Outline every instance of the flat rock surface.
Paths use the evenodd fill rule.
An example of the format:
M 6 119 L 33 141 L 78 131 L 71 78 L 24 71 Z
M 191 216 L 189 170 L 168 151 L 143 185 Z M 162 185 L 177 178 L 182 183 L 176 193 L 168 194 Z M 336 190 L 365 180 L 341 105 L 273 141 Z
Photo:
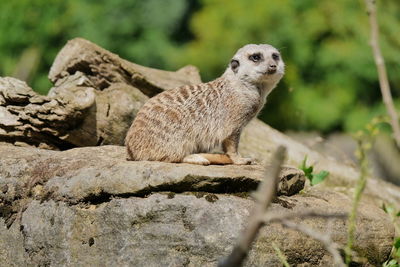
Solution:
M 0 188 L 6 188 L 0 196 L 12 206 L 18 205 L 18 201 L 32 195 L 36 199 L 49 199 L 60 200 L 75 204 L 79 202 L 90 202 L 100 198 L 109 198 L 113 196 L 142 196 L 153 192 L 164 191 L 178 192 L 191 191 L 201 191 L 219 193 L 247 193 L 256 189 L 259 182 L 264 178 L 264 167 L 259 165 L 239 166 L 235 165 L 217 166 L 201 166 L 189 164 L 174 164 L 159 162 L 141 162 L 127 161 L 125 147 L 117 146 L 109 146 L 76 148 L 61 152 L 32 148 L 25 148 L 8 145 L 0 145 Z M 292 195 L 303 189 L 305 181 L 304 173 L 296 168 L 284 167 L 281 173 L 281 181 L 279 185 L 279 194 L 286 195 Z
M 110 146 L 77 148 L 61 152 L 28 147 L 24 148 L 7 144 L 0 146 L 0 259 L 5 265 L 28 266 L 213 266 L 229 253 L 246 223 L 254 202 L 249 192 L 256 188 L 268 167 L 264 168 L 258 165 L 244 166 L 203 166 L 154 162 L 137 162 L 125 161 L 125 147 Z M 246 266 L 281 266 L 271 245 L 274 241 L 287 257 L 290 264 L 305 266 L 333 266 L 331 257 L 319 242 L 293 230 L 287 230 L 277 223 L 263 227 L 250 253 Z M 314 188 L 298 193 L 304 187 L 304 174 L 296 168 L 284 167 L 280 176 L 280 195 L 268 210 L 277 214 L 289 211 L 300 212 L 311 210 L 319 212 L 342 213 L 350 210 L 352 199 L 343 194 Z M 355 250 L 371 265 L 378 265 L 385 261 L 390 253 L 394 234 L 393 224 L 382 210 L 369 202 L 362 202 L 358 212 Z M 346 242 L 348 225 L 341 219 L 332 219 L 332 223 L 320 218 L 294 219 L 320 232 L 330 232 L 333 240 L 343 247 Z

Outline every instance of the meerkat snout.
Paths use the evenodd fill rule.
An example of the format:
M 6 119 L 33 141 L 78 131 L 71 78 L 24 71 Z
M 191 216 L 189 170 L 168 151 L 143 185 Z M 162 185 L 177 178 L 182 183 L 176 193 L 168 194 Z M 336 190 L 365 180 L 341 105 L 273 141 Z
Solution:
M 276 72 L 277 68 L 276 64 L 269 64 L 267 72 L 269 74 L 274 74 Z
M 253 164 L 253 159 L 241 157 L 238 152 L 239 141 L 242 130 L 252 118 L 256 117 L 264 105 L 267 97 L 283 76 L 285 65 L 278 50 L 271 45 L 263 44 L 258 45 L 250 44 L 238 50 L 231 60 L 226 70 L 222 76 L 213 81 L 196 85 L 189 85 L 166 91 L 150 99 L 139 111 L 127 134 L 125 141 L 129 160 L 147 160 L 171 162 L 181 162 L 206 165 L 211 164 Z M 225 154 L 204 154 L 221 144 Z

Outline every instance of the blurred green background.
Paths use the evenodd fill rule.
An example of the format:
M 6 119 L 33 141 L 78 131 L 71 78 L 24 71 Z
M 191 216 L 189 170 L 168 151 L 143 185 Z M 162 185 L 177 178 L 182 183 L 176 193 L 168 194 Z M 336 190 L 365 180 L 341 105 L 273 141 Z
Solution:
M 51 85 L 46 76 L 57 53 L 70 38 L 83 37 L 129 60 L 143 65 L 170 70 L 175 70 L 187 64 L 199 66 L 204 82 L 220 76 L 236 49 L 248 43 L 268 43 L 280 49 L 287 66 L 285 78 L 271 95 L 261 117 L 264 121 L 281 130 L 314 130 L 324 133 L 335 131 L 354 131 L 362 127 L 374 116 L 385 113 L 381 98 L 376 70 L 369 43 L 369 25 L 363 0 L 211 0 L 146 0 L 7 0 L 0 3 L 0 76 L 14 76 L 25 80 L 37 91 L 45 95 Z M 380 41 L 388 70 L 393 94 L 398 108 L 400 104 L 400 0 L 378 0 L 378 16 L 381 33 Z

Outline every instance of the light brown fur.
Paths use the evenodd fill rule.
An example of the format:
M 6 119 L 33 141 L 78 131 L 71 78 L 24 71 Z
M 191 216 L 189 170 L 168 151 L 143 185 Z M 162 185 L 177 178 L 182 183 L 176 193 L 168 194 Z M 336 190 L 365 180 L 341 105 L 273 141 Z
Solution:
M 241 157 L 237 151 L 241 132 L 248 122 L 257 115 L 264 105 L 267 96 L 280 80 L 284 72 L 284 63 L 280 58 L 275 60 L 279 52 L 270 45 L 246 45 L 236 53 L 224 74 L 219 78 L 213 81 L 196 85 L 189 85 L 166 91 L 150 99 L 138 113 L 127 134 L 125 141 L 127 148 L 129 160 L 143 160 L 173 162 L 182 162 L 206 165 L 211 164 L 252 164 L 252 159 Z M 209 151 L 221 144 L 226 155 L 201 154 Z M 257 60 L 255 55 L 260 55 L 261 59 Z

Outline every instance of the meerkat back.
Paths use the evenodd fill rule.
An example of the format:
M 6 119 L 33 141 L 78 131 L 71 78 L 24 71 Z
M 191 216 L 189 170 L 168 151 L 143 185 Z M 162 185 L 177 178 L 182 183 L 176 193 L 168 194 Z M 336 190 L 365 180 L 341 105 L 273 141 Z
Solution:
M 201 84 L 192 86 L 185 86 L 164 92 L 152 98 L 141 108 L 129 130 L 125 141 L 127 146 L 128 156 L 130 160 L 144 160 L 174 162 L 182 162 L 185 156 L 198 152 L 205 152 L 211 149 L 218 144 L 218 136 L 222 136 L 220 124 L 222 123 L 224 116 L 220 107 L 221 102 L 218 87 L 211 86 L 208 84 Z

